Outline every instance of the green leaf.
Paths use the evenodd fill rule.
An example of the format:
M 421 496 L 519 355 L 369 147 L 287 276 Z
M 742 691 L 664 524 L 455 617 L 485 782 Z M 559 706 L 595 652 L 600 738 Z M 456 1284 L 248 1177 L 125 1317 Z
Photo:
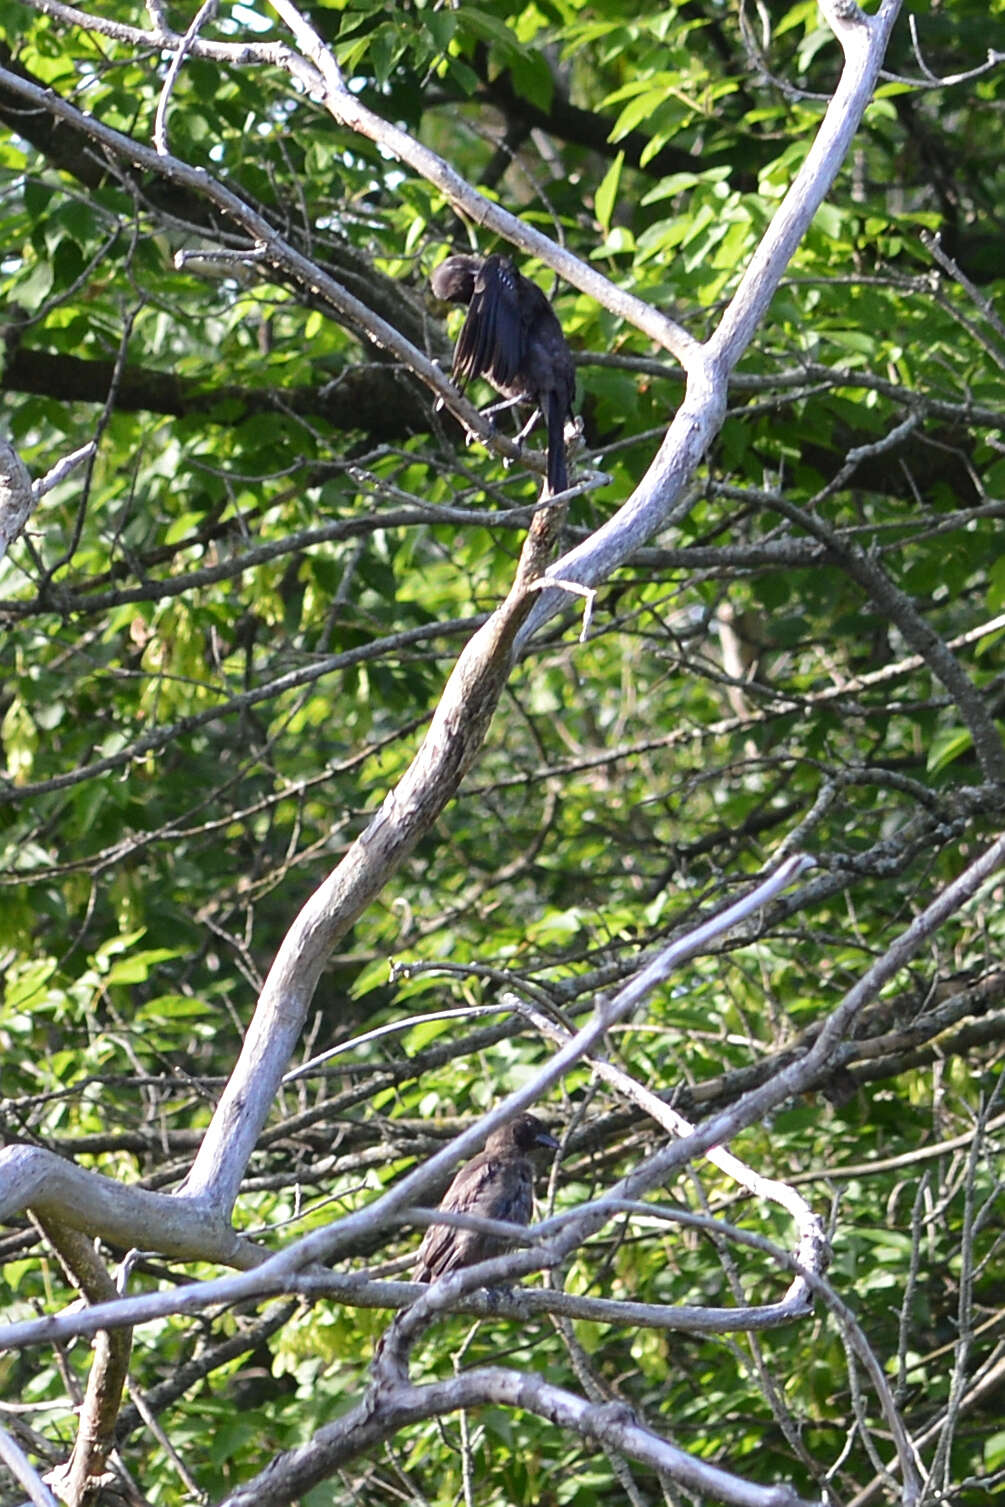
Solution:
M 618 191 L 624 160 L 624 152 L 619 152 L 603 177 L 595 195 L 595 213 L 601 229 L 606 236 L 610 229 L 611 220 L 617 200 Z
M 946 729 L 936 735 L 929 748 L 925 767 L 929 773 L 938 774 L 962 755 L 968 753 L 973 745 L 972 735 L 968 729 L 960 727 Z

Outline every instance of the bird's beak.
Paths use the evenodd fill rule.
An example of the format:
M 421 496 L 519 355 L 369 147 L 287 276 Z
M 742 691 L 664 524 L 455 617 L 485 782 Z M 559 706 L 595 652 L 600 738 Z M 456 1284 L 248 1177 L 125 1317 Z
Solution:
M 547 1131 L 542 1129 L 537 1134 L 535 1138 L 535 1145 L 542 1148 L 557 1150 L 560 1146 L 559 1141 Z

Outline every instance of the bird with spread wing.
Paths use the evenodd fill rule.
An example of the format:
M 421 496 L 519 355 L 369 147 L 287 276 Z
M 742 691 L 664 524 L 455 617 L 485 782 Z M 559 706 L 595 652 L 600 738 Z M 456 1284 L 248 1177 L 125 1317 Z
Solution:
M 540 412 L 545 418 L 548 446 L 548 484 L 551 495 L 563 491 L 568 484 L 565 448 L 565 422 L 571 416 L 575 387 L 575 373 L 572 355 L 559 322 L 544 292 L 533 282 L 521 274 L 507 257 L 497 254 L 483 258 L 471 255 L 450 256 L 433 271 L 431 285 L 436 298 L 467 305 L 468 311 L 455 347 L 452 374 L 460 387 L 473 378 L 484 377 L 507 401 L 486 410 L 487 414 L 514 403 L 531 403 L 536 410 L 518 438 L 526 436 Z

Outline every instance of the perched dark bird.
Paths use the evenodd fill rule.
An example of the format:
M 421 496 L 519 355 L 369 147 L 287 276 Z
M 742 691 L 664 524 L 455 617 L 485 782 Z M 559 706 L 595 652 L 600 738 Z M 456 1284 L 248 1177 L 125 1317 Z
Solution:
M 518 272 L 509 258 L 497 254 L 484 258 L 468 255 L 450 256 L 432 274 L 431 285 L 436 298 L 468 305 L 468 313 L 455 347 L 452 376 L 461 388 L 469 380 L 481 375 L 509 401 L 530 403 L 545 416 L 548 440 L 548 484 L 552 495 L 567 487 L 564 426 L 571 412 L 575 388 L 575 373 L 571 352 L 555 313 L 540 287 Z M 534 422 L 533 417 L 521 433 L 521 439 Z
M 439 1206 L 443 1210 L 494 1219 L 522 1226 L 529 1222 L 533 1211 L 533 1168 L 531 1156 L 536 1148 L 557 1148 L 559 1143 L 533 1115 L 522 1116 L 490 1134 L 483 1151 L 462 1167 L 455 1176 Z M 501 1254 L 506 1248 L 505 1240 L 472 1230 L 435 1224 L 428 1227 L 417 1254 L 412 1280 L 428 1283 L 449 1272 Z
M 460 1169 L 438 1206 L 443 1210 L 502 1221 L 521 1227 L 529 1222 L 533 1207 L 533 1166 L 531 1158 L 536 1149 L 557 1149 L 559 1143 L 533 1115 L 519 1117 L 488 1136 L 484 1150 Z M 428 1227 L 417 1254 L 412 1280 L 429 1283 L 448 1273 L 502 1253 L 508 1247 L 505 1239 L 468 1229 L 435 1224 Z M 396 1314 L 375 1345 L 373 1362 L 377 1375 L 389 1352 L 393 1354 L 395 1337 L 400 1335 L 405 1309 Z M 399 1355 L 394 1363 L 400 1369 L 407 1358 Z

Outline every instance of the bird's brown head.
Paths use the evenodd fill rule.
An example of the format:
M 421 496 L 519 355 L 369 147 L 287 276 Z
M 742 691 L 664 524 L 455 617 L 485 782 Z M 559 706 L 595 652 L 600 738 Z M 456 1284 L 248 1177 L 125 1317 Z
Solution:
M 492 1155 L 511 1154 L 528 1155 L 536 1150 L 557 1149 L 560 1144 L 539 1119 L 532 1115 L 525 1114 L 494 1131 L 486 1141 L 485 1152 Z
M 464 255 L 456 255 L 447 258 L 434 269 L 430 281 L 434 297 L 445 302 L 470 303 L 474 292 L 476 276 L 482 265 L 482 258 Z

